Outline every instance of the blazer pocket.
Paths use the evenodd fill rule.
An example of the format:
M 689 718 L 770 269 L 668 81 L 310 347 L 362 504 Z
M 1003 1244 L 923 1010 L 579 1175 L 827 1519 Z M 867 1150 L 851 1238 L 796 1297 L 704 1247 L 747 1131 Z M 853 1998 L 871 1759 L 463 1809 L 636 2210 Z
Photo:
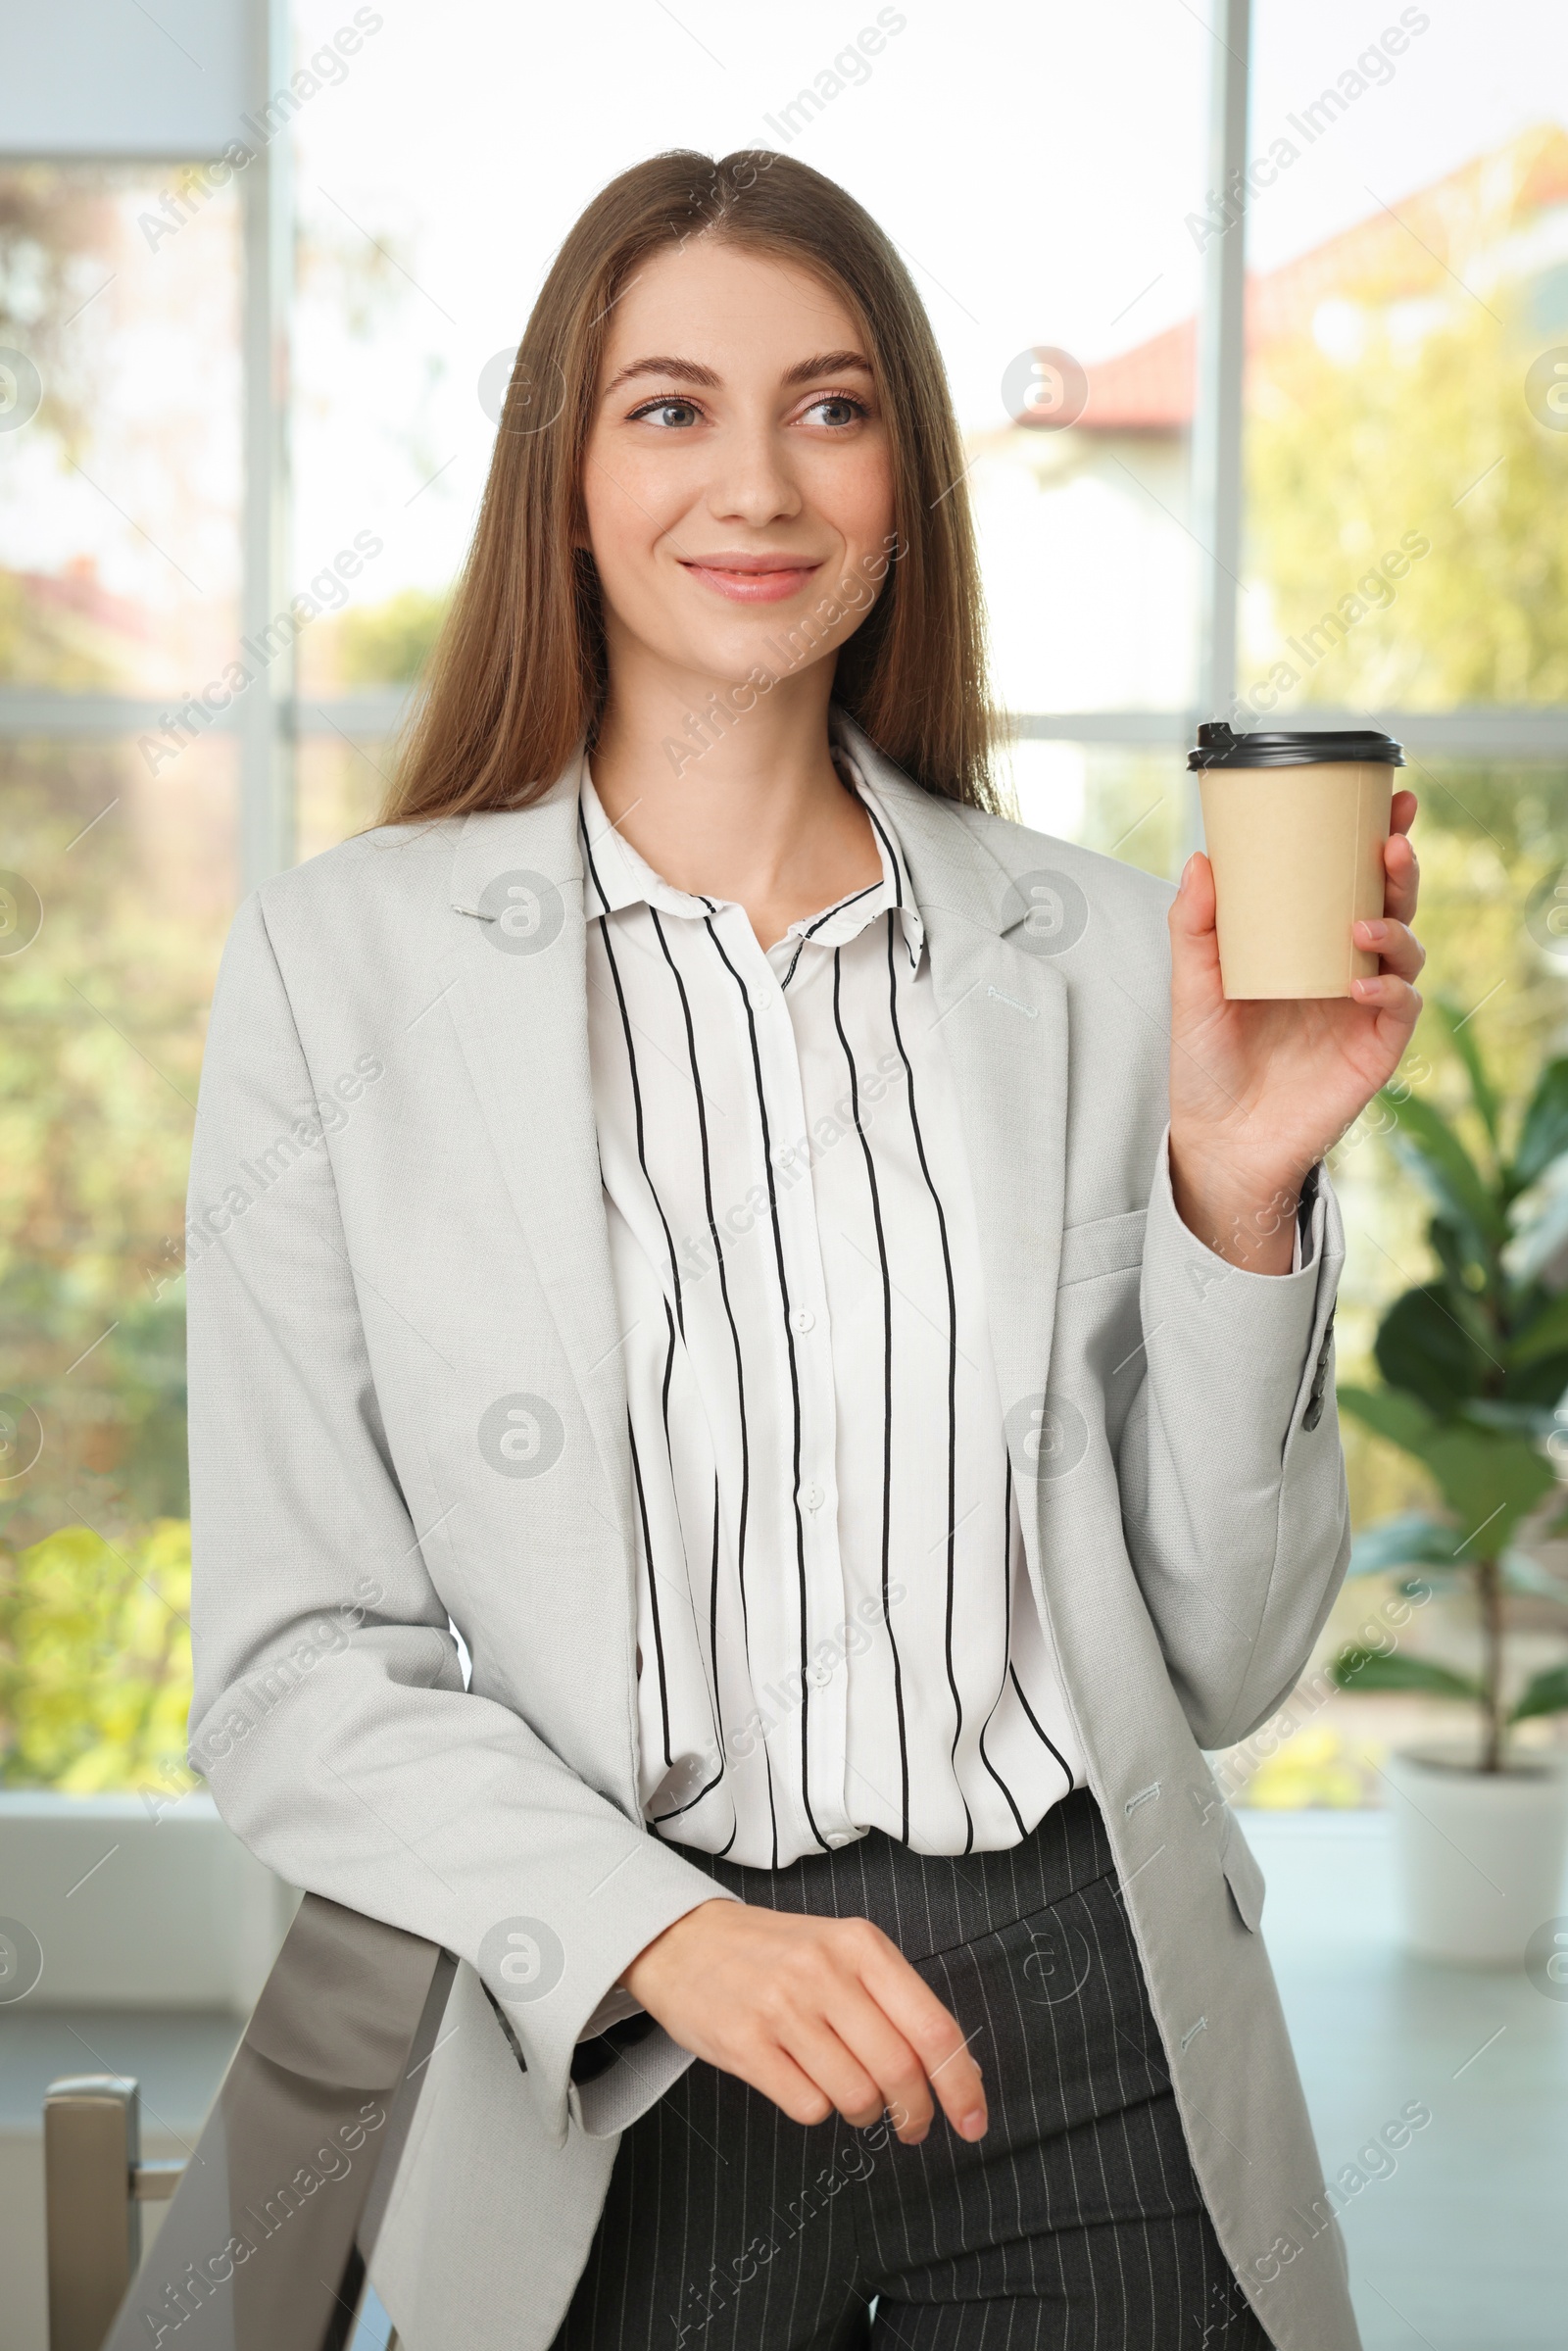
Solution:
M 1147 1211 L 1141 1208 L 1064 1228 L 1057 1286 L 1061 1288 L 1139 1265 L 1142 1260 Z
M 1234 1816 L 1227 1810 L 1227 1836 L 1221 1854 L 1221 1864 L 1235 1907 L 1244 1925 L 1251 1932 L 1258 1932 L 1266 1887 L 1263 1874 Z

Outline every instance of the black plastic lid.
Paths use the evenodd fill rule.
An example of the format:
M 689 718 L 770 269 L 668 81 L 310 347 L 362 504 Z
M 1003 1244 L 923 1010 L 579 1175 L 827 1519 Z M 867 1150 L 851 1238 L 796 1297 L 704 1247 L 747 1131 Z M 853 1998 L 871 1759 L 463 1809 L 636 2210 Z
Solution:
M 1402 746 L 1379 731 L 1252 731 L 1236 734 L 1226 721 L 1200 723 L 1198 730 L 1198 748 L 1188 754 L 1190 771 L 1213 767 L 1251 768 L 1332 763 L 1368 762 L 1403 765 Z

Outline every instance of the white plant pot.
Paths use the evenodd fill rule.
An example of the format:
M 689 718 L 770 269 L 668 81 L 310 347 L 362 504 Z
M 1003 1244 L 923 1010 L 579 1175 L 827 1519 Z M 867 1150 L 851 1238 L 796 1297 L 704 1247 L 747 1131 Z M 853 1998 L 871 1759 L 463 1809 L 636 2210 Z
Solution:
M 1401 1880 L 1406 1947 L 1424 1956 L 1475 1965 L 1523 1967 L 1531 1935 L 1562 1912 L 1563 1874 L 1568 1843 L 1568 1757 L 1538 1752 L 1495 1775 L 1476 1769 L 1474 1746 L 1437 1742 L 1391 1756 L 1387 1769 Z

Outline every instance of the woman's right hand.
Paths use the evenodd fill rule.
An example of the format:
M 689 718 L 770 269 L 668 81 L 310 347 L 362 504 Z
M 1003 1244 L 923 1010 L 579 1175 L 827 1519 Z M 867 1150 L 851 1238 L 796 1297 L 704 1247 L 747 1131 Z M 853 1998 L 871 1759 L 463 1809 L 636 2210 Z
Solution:
M 959 2136 L 977 2140 L 988 2125 L 980 2071 L 954 2017 L 883 1932 L 864 1919 L 826 1918 L 713 1898 L 683 1915 L 645 1947 L 618 1979 L 684 2049 L 759 2088 L 798 2124 L 816 2124 L 836 2110 L 854 2127 L 866 2130 L 889 2111 L 901 2141 L 914 2145 L 926 2137 L 933 2116 L 933 2091 Z

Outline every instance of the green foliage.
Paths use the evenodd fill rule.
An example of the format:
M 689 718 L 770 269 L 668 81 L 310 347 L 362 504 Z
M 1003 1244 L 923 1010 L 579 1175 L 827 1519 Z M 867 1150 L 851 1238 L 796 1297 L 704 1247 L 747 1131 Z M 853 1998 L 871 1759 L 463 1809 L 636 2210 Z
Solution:
M 357 608 L 346 613 L 338 626 L 339 668 L 344 684 L 403 683 L 416 680 L 425 666 L 448 609 L 448 596 L 409 587 L 378 605 Z
M 1556 1059 L 1546 1066 L 1525 1114 L 1518 1147 L 1508 1173 L 1508 1189 L 1515 1195 L 1536 1181 L 1557 1157 L 1568 1151 L 1568 1060 Z
M 1362 1535 L 1351 1558 L 1357 1572 L 1468 1570 L 1482 1605 L 1486 1655 L 1479 1682 L 1419 1658 L 1346 1649 L 1333 1669 L 1342 1689 L 1418 1690 L 1478 1700 L 1488 1718 L 1488 1763 L 1499 1758 L 1504 1723 L 1568 1709 L 1568 1664 L 1538 1675 L 1511 1713 L 1503 1705 L 1502 1602 L 1510 1590 L 1562 1594 L 1555 1582 L 1518 1547 L 1516 1538 L 1557 1484 L 1541 1439 L 1568 1424 L 1552 1412 L 1568 1393 L 1568 1291 L 1549 1291 L 1517 1270 L 1522 1258 L 1544 1270 L 1551 1257 L 1531 1246 L 1533 1222 L 1544 1212 L 1543 1179 L 1561 1173 L 1568 1151 L 1568 1060 L 1549 1060 L 1517 1116 L 1512 1117 L 1473 1031 L 1451 1003 L 1440 1002 L 1440 1015 L 1455 1048 L 1485 1150 L 1478 1158 L 1437 1105 L 1400 1087 L 1384 1093 L 1396 1156 L 1421 1182 L 1435 1209 L 1428 1234 L 1442 1272 L 1396 1298 L 1382 1318 L 1373 1351 L 1385 1385 L 1375 1390 L 1347 1385 L 1338 1392 L 1343 1409 L 1423 1466 L 1447 1511 L 1408 1510 Z
M 1459 1236 L 1467 1263 L 1483 1264 L 1506 1235 L 1506 1213 L 1451 1126 L 1435 1107 L 1411 1093 L 1397 1104 L 1397 1121 L 1391 1138 L 1396 1154 L 1428 1193 L 1438 1215 Z
M 1495 1151 L 1498 1143 L 1502 1106 L 1496 1090 L 1482 1058 L 1477 1039 L 1467 1016 L 1461 1016 L 1453 1004 L 1440 997 L 1433 1005 L 1434 1014 L 1446 1030 L 1465 1069 L 1473 1101 L 1485 1126 L 1489 1141 Z
M 1424 1460 L 1424 1447 L 1437 1424 L 1435 1415 L 1422 1398 L 1392 1390 L 1368 1391 L 1349 1384 L 1342 1384 L 1337 1391 L 1341 1410 L 1348 1410 L 1385 1440 Z
M 1512 1709 L 1510 1719 L 1515 1722 L 1535 1716 L 1552 1715 L 1568 1710 L 1568 1663 L 1546 1669 L 1535 1676 L 1527 1686 Z
M 1407 1581 L 1418 1581 L 1408 1571 L 1451 1572 L 1457 1562 L 1453 1529 L 1449 1521 L 1424 1509 L 1397 1513 L 1355 1536 L 1348 1573 L 1355 1576 L 1403 1572 Z M 1348 1392 L 1342 1388 L 1338 1394 L 1343 1404 Z
M 1341 1404 L 1385 1439 L 1414 1456 L 1432 1473 L 1460 1530 L 1452 1549 L 1473 1559 L 1494 1557 L 1555 1483 L 1550 1465 L 1527 1437 L 1479 1422 L 1462 1407 L 1440 1419 L 1420 1398 L 1394 1390 L 1364 1391 L 1348 1386 L 1339 1391 Z
M 1483 1349 L 1473 1329 L 1473 1313 L 1455 1314 L 1446 1283 L 1433 1283 L 1407 1292 L 1384 1317 L 1374 1348 L 1378 1368 L 1391 1387 L 1406 1390 L 1439 1415 L 1448 1413 L 1483 1391 L 1485 1359 Z
M 210 744 L 191 748 L 180 841 L 158 832 L 137 803 L 174 790 L 168 776 L 152 787 L 135 758 L 115 747 L 15 747 L 4 777 L 9 860 L 34 883 L 46 910 L 41 931 L 24 951 L 0 959 L 0 1389 L 24 1396 L 44 1418 L 49 1436 L 36 1469 L 21 1484 L 16 1543 L 32 1543 L 80 1511 L 95 1524 L 140 1524 L 186 1515 L 182 1284 L 184 1195 L 204 1013 L 230 906 L 222 871 L 210 880 L 219 752 Z
M 1501 1552 L 1496 1563 L 1501 1592 L 1549 1600 L 1560 1610 L 1568 1609 L 1568 1585 L 1561 1576 L 1531 1553 L 1511 1546 Z M 1542 1530 L 1532 1527 L 1533 1540 L 1542 1540 Z
M 1561 1358 L 1568 1362 L 1568 1291 L 1546 1299 L 1517 1332 L 1510 1347 L 1509 1365 L 1516 1370 L 1532 1367 L 1537 1363 Z M 1566 1373 L 1558 1382 L 1558 1394 L 1568 1382 Z
M 142 1781 L 167 1782 L 172 1767 L 182 1766 L 191 1690 L 189 1627 L 190 1543 L 188 1522 L 166 1519 L 117 1544 L 81 1525 L 63 1528 L 19 1552 L 0 1552 L 0 1786 L 48 1786 L 78 1794 L 124 1788 Z
M 1352 1645 L 1343 1650 L 1330 1667 L 1331 1677 L 1342 1690 L 1371 1691 L 1418 1691 L 1433 1695 L 1479 1700 L 1483 1694 L 1480 1682 L 1432 1661 Z
M 1404 1596 L 1426 1599 L 1436 1588 L 1465 1577 L 1481 1551 L 1491 1547 L 1492 1530 L 1473 1545 L 1459 1539 L 1452 1519 L 1423 1508 L 1396 1513 L 1359 1533 L 1354 1539 L 1348 1573 L 1352 1576 L 1394 1575 Z M 1547 1599 L 1568 1608 L 1568 1584 L 1527 1551 L 1509 1546 L 1498 1551 L 1495 1563 L 1501 1587 L 1506 1592 Z M 1563 1532 L 1550 1526 L 1533 1533 L 1549 1536 Z

